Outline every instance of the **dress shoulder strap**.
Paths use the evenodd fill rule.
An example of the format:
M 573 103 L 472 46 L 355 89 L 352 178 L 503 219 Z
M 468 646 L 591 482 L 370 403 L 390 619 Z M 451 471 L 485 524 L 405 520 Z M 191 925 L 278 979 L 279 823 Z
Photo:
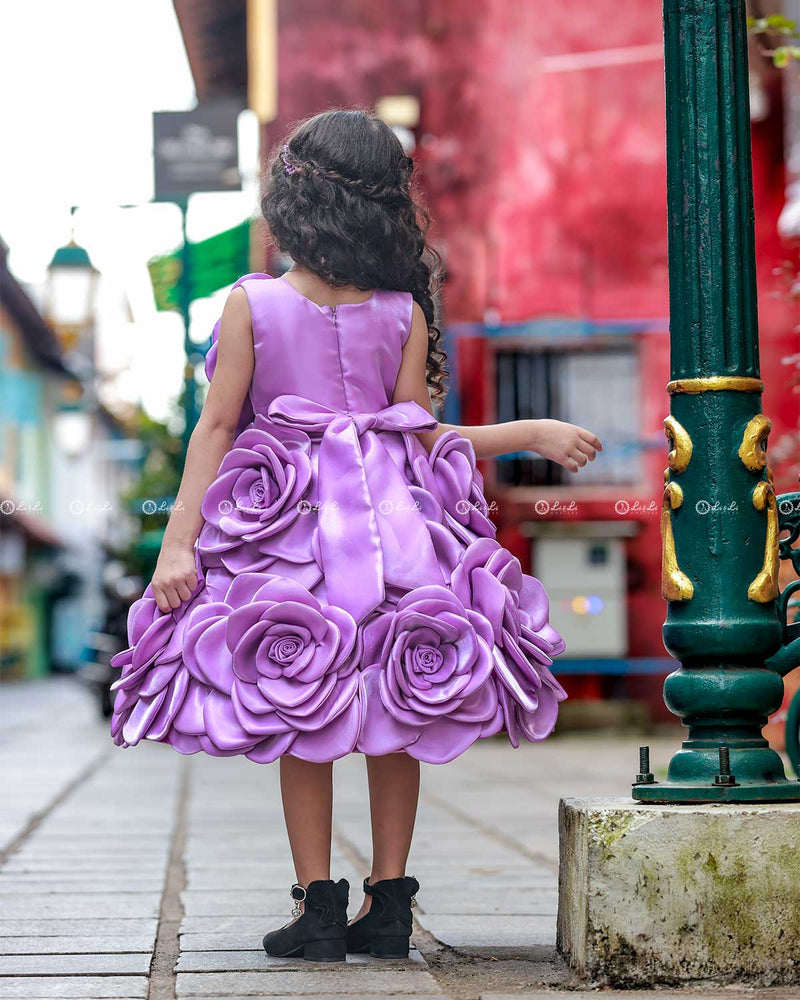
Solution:
M 218 345 L 218 340 L 221 317 L 216 321 L 211 334 L 211 342 L 205 357 L 205 373 L 210 382 L 216 364 Z M 245 280 L 256 279 L 274 280 L 271 275 L 265 273 L 257 272 L 244 275 L 238 279 L 232 286 L 230 290 L 231 292 L 242 284 Z
M 218 341 L 221 317 L 216 321 L 211 334 L 211 342 L 205 356 L 204 369 L 207 378 L 210 382 L 216 366 L 218 350 Z M 237 433 L 243 429 L 254 417 L 254 411 L 248 394 L 242 409 L 237 429 Z M 235 282 L 231 288 L 231 292 L 246 280 L 257 279 L 274 280 L 271 275 L 260 272 L 245 274 Z
M 404 347 L 410 333 L 414 300 L 412 292 L 382 289 L 377 289 L 375 295 L 379 296 L 383 309 L 393 333 L 399 338 L 401 347 Z

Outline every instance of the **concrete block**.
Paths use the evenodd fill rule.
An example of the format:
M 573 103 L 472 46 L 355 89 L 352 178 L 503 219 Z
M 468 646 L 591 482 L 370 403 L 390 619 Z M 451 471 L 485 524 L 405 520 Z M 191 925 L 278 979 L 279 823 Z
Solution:
M 666 806 L 633 802 L 628 799 L 570 799 L 561 801 L 558 948 L 578 973 L 592 980 L 626 988 L 699 980 L 773 985 L 800 982 L 800 804 Z

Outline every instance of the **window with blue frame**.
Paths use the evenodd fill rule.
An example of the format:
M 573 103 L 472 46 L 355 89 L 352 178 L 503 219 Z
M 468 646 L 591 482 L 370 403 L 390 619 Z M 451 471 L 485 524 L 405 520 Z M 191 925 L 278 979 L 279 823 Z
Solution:
M 494 354 L 498 421 L 551 418 L 573 423 L 593 431 L 603 443 L 603 451 L 576 474 L 529 452 L 506 455 L 497 459 L 497 478 L 500 485 L 535 486 L 578 484 L 613 484 L 637 482 L 641 478 L 640 385 L 636 348 L 632 345 L 605 349 L 544 348 L 500 349 Z

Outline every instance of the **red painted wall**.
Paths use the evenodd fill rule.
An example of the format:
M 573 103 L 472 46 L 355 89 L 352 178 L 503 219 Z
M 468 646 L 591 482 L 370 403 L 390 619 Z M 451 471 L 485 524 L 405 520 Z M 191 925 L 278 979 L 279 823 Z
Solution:
M 290 122 L 331 106 L 367 105 L 384 94 L 417 93 L 422 111 L 416 158 L 435 222 L 434 235 L 447 256 L 448 280 L 444 303 L 447 323 L 480 323 L 490 309 L 503 324 L 548 317 L 641 321 L 640 333 L 642 438 L 663 436 L 662 420 L 668 411 L 667 261 L 663 67 L 660 5 L 652 0 L 627 0 L 623 12 L 616 0 L 563 0 L 559 3 L 520 3 L 516 0 L 341 0 L 281 0 L 279 7 L 279 119 L 267 129 L 265 146 L 279 139 Z M 797 397 L 787 390 L 788 370 L 780 358 L 797 351 L 792 303 L 773 294 L 780 286 L 772 271 L 791 255 L 778 241 L 775 222 L 783 202 L 782 112 L 779 87 L 772 85 L 772 116 L 753 128 L 762 373 L 767 386 L 763 408 L 774 421 L 773 443 L 796 423 Z M 663 656 L 658 513 L 641 516 L 642 533 L 628 543 L 631 656 Z M 491 356 L 485 339 L 470 337 L 457 344 L 459 388 L 464 423 L 492 421 Z M 501 540 L 525 561 L 529 547 L 515 526 L 531 509 L 509 492 L 499 498 Z M 660 503 L 666 450 L 645 452 L 645 475 L 636 495 L 642 504 Z M 615 518 L 613 503 L 620 490 L 582 488 L 581 517 Z M 786 491 L 796 479 L 797 455 L 776 465 L 776 486 Z M 660 684 L 652 679 L 638 683 L 654 707 L 660 705 Z

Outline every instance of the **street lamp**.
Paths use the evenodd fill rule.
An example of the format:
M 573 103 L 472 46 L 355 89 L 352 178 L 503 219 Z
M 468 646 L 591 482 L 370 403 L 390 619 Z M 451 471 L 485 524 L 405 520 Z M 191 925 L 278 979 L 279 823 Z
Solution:
M 55 330 L 64 349 L 70 351 L 77 347 L 84 332 L 92 322 L 98 273 L 85 249 L 76 243 L 73 234 L 68 244 L 57 249 L 48 267 L 45 301 L 45 311 L 46 317 Z
M 55 440 L 61 452 L 69 458 L 78 458 L 86 449 L 91 441 L 92 425 L 89 413 L 94 401 L 93 375 L 94 371 L 94 351 L 92 331 L 98 274 L 86 250 L 75 242 L 73 230 L 69 243 L 57 249 L 49 265 L 45 293 L 45 316 L 54 330 L 75 374 L 82 384 L 73 383 L 64 387 L 62 403 L 53 418 L 53 431 Z M 76 211 L 73 205 L 71 215 Z
M 789 497 L 776 497 L 766 449 L 771 423 L 762 412 L 757 318 L 746 34 L 744 0 L 664 0 L 669 238 L 671 374 L 667 387 L 671 405 L 664 423 L 669 444 L 661 520 L 662 546 L 662 594 L 668 603 L 663 635 L 666 648 L 681 664 L 665 681 L 666 705 L 688 726 L 688 737 L 670 762 L 667 779 L 659 783 L 644 765 L 632 791 L 637 800 L 662 803 L 800 801 L 800 783 L 786 779 L 781 759 L 762 736 L 761 729 L 782 701 L 783 675 L 790 668 L 796 645 L 779 657 L 781 646 L 792 638 L 779 603 L 778 568 L 781 529 L 797 527 L 798 510 Z
M 90 445 L 92 430 L 92 421 L 85 409 L 77 401 L 65 401 L 54 414 L 52 423 L 54 438 L 60 452 L 70 459 L 79 458 Z

